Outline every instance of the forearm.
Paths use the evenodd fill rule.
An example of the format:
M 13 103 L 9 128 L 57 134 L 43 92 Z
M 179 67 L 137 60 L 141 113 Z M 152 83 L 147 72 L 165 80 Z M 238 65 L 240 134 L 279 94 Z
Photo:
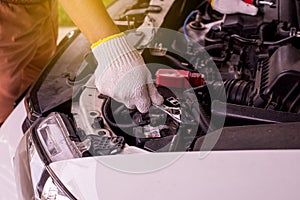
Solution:
M 91 44 L 96 42 L 99 40 L 120 32 L 117 26 L 113 22 L 106 10 L 106 9 L 101 0 L 59 0 L 66 12 L 74 22 L 87 38 Z

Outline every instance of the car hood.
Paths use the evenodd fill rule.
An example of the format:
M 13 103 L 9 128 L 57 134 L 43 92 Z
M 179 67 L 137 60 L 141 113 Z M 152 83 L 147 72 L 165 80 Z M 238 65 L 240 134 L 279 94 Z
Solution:
M 300 160 L 300 150 L 292 150 L 276 151 L 237 151 L 202 153 L 197 152 L 179 153 L 141 154 L 97 157 L 91 157 L 57 162 L 50 165 L 50 167 L 60 180 L 74 195 L 78 199 L 142 199 L 146 200 L 161 199 L 197 199 L 201 198 L 206 199 L 300 199 L 300 193 L 297 189 L 300 183 L 300 172 L 297 164 Z
M 13 159 L 17 146 L 23 135 L 21 127 L 26 115 L 24 104 L 23 100 L 15 109 L 13 113 L 11 114 L 3 125 L 0 130 L 0 150 L 1 154 L 0 173 L 0 199 L 9 199 L 11 200 L 18 199 L 13 164 Z M 12 126 L 15 129 L 11 129 Z

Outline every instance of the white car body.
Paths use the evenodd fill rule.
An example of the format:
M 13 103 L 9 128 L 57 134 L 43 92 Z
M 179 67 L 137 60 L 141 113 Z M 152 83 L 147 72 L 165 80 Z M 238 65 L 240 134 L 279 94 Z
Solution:
M 143 152 L 130 155 L 122 155 L 87 157 L 58 161 L 50 164 L 49 169 L 75 198 L 81 200 L 99 199 L 112 200 L 126 199 L 135 200 L 158 200 L 207 199 L 211 200 L 228 199 L 242 199 L 246 200 L 259 199 L 282 200 L 282 199 L 295 200 L 300 200 L 300 192 L 299 188 L 300 182 L 300 149 L 288 150 L 278 149 L 280 150 L 247 150 L 199 152 L 177 152 L 147 153 Z M 18 200 L 21 188 L 18 188 L 16 181 L 19 177 L 15 170 L 14 160 L 19 143 L 24 136 L 22 125 L 27 115 L 23 99 L 11 114 L 0 129 L 0 149 L 1 153 L 0 174 L 0 200 Z M 153 4 L 171 7 L 172 1 L 153 0 Z M 117 13 L 120 8 L 112 7 L 113 12 Z M 160 26 L 162 19 L 156 21 L 156 26 Z M 145 21 L 144 26 L 149 26 L 149 21 Z
M 210 152 L 206 157 L 202 158 L 199 152 L 173 153 L 171 154 L 179 154 L 179 158 L 167 166 L 156 171 L 137 174 L 124 172 L 116 170 L 102 163 L 111 162 L 119 162 L 121 165 L 133 163 L 150 164 L 154 159 L 159 160 L 164 160 L 174 156 L 169 153 L 127 155 L 84 158 L 65 161 L 61 161 L 51 164 L 50 166 L 56 174 L 77 199 L 87 200 L 90 199 L 108 199 L 112 200 L 123 199 L 143 199 L 147 200 L 174 199 L 209 199 L 213 200 L 224 199 L 265 199 L 280 200 L 284 199 L 297 200 L 300 198 L 300 192 L 298 188 L 300 183 L 300 172 L 299 168 L 300 158 L 300 150 L 262 150 L 258 151 L 226 151 Z M 0 182 L 1 194 L 0 199 L 6 200 L 7 199 L 13 200 L 18 198 L 18 193 L 15 182 L 13 163 L 13 158 L 18 144 L 23 134 L 21 130 L 21 123 L 25 118 L 26 112 L 22 101 L 0 130 L 0 148 L 2 153 L 1 160 L 1 177 Z

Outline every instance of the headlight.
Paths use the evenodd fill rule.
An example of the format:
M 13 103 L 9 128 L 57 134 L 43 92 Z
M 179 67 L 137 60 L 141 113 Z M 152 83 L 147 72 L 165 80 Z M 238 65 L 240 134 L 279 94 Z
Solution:
M 46 118 L 35 122 L 32 127 L 26 132 L 17 149 L 14 161 L 15 173 L 16 181 L 20 199 L 42 199 L 46 200 L 54 199 L 59 200 L 72 199 L 74 198 L 55 177 L 54 177 L 49 174 L 47 165 L 52 162 L 74 158 L 80 156 L 79 152 L 76 148 L 76 145 L 70 140 L 70 136 L 68 130 L 68 123 L 64 121 L 64 117 L 57 113 L 52 113 Z
M 62 115 L 58 113 L 52 113 L 40 123 L 36 126 L 32 132 L 32 136 L 33 136 L 37 144 L 40 148 L 42 156 L 46 159 L 47 164 L 52 162 L 69 159 L 81 157 L 81 153 L 73 140 L 72 142 L 70 138 L 74 132 L 75 136 L 75 132 L 71 124 L 65 115 Z
M 41 197 L 42 200 L 69 200 L 69 199 L 54 183 L 52 178 L 50 177 L 49 177 L 46 182 L 43 189 Z

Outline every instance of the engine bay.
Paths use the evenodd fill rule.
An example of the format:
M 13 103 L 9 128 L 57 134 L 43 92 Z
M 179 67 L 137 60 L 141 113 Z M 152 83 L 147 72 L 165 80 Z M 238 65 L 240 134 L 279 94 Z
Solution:
M 88 48 L 83 48 L 72 57 L 67 55 L 74 54 L 74 50 L 59 49 L 59 57 L 65 56 L 71 61 L 72 72 L 57 71 L 52 76 L 46 75 L 32 87 L 27 99 L 28 118 L 23 128 L 26 132 L 30 126 L 39 144 L 43 146 L 49 143 L 49 137 L 41 136 L 53 133 L 47 115 L 61 124 L 63 137 L 54 137 L 59 141 L 68 141 L 69 147 L 59 147 L 65 156 L 78 157 L 136 153 L 184 151 L 199 151 L 206 137 L 216 134 L 227 144 L 216 148 L 230 150 L 228 143 L 244 141 L 236 148 L 244 150 L 267 148 L 271 149 L 286 148 L 300 148 L 299 144 L 288 145 L 288 138 L 293 136 L 282 135 L 284 131 L 297 134 L 297 122 L 300 122 L 300 0 L 273 0 L 268 4 L 259 6 L 259 13 L 255 16 L 239 14 L 224 15 L 213 10 L 207 1 L 180 2 L 148 1 L 140 1 L 115 19 L 122 30 L 139 27 L 133 31 L 128 31 L 127 35 L 135 47 L 140 50 L 159 92 L 164 98 L 164 103 L 159 106 L 151 106 L 149 113 L 141 113 L 130 109 L 97 91 L 94 82 L 93 72 L 98 65 Z M 88 42 L 78 32 L 74 32 L 67 42 L 69 46 L 79 44 L 86 47 Z M 57 158 L 56 150 L 48 149 L 49 163 L 63 158 L 64 156 Z M 52 65 L 44 74 L 49 73 L 63 63 L 54 59 Z M 178 5 L 180 9 L 178 19 L 169 20 L 178 9 Z M 283 140 L 270 139 L 273 145 L 268 146 L 270 136 L 286 138 Z M 57 88 L 70 92 L 59 97 Z M 263 134 L 268 131 L 272 132 L 269 137 Z M 254 137 L 253 142 L 248 142 L 250 137 Z M 241 137 L 238 141 L 231 137 Z M 41 98 L 46 95 L 47 101 Z M 172 33 L 179 36 L 171 37 Z

